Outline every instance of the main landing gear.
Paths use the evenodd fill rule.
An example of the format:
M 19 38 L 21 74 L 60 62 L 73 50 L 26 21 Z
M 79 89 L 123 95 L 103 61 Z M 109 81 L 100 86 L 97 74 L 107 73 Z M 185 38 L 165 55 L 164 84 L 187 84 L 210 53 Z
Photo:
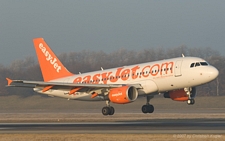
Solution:
M 184 90 L 188 96 L 187 104 L 189 105 L 193 105 L 195 102 L 195 101 L 191 96 L 192 88 L 184 88 Z
M 142 112 L 145 113 L 153 113 L 154 111 L 154 106 L 149 103 L 151 98 L 154 98 L 150 96 L 147 96 L 147 101 L 146 105 L 143 105 L 142 108 Z
M 102 110 L 102 114 L 106 116 L 107 115 L 113 115 L 115 111 L 115 109 L 111 106 L 110 105 L 108 100 L 107 99 L 106 104 L 108 106 L 103 107 Z

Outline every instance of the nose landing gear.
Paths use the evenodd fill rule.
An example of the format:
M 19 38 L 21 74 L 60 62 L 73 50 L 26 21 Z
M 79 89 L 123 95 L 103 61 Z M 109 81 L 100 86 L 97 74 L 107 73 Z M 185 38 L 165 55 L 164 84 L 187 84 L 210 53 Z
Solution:
M 195 102 L 194 98 L 191 97 L 192 92 L 191 94 L 192 90 L 192 88 L 184 88 L 184 90 L 188 96 L 187 104 L 189 105 L 193 105 Z

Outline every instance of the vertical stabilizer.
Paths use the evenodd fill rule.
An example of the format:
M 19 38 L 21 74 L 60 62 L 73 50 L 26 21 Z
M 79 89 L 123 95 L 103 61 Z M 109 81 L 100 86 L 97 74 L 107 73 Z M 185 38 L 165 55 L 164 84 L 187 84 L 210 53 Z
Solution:
M 34 40 L 33 38 L 34 45 L 36 52 L 39 63 L 42 73 L 43 78 L 45 82 L 56 79 L 73 75 L 73 74 L 68 71 L 57 57 L 50 48 L 44 40 L 43 38 L 35 38 Z

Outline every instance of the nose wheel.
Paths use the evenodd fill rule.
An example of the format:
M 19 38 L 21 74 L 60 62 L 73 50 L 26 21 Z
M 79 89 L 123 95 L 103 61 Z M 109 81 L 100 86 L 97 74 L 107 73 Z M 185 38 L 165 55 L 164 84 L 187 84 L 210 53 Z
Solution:
M 195 100 L 193 99 L 189 99 L 187 102 L 188 105 L 193 105 L 195 102 Z

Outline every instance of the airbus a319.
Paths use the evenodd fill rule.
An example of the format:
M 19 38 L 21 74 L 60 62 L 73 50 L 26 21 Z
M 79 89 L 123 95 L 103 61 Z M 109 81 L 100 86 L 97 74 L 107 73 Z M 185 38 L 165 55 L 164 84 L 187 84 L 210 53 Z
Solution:
M 44 81 L 13 80 L 6 78 L 8 82 L 8 86 L 17 87 L 32 87 L 35 92 L 52 96 L 60 97 L 73 100 L 92 101 L 106 101 L 106 106 L 102 108 L 102 115 L 114 115 L 115 109 L 110 104 L 110 102 L 118 104 L 128 104 L 135 101 L 138 97 L 146 97 L 147 102 L 141 108 L 143 113 L 152 113 L 154 110 L 154 106 L 150 104 L 150 100 L 156 95 L 163 93 L 165 98 L 170 98 L 176 101 L 185 101 L 190 105 L 195 103 L 194 99 L 196 95 L 196 87 L 212 81 L 217 77 L 219 73 L 217 69 L 209 64 L 203 59 L 195 57 L 181 57 L 150 62 L 128 66 L 124 66 L 116 68 L 109 69 L 79 74 L 74 74 L 68 71 L 64 65 L 60 61 L 47 44 L 42 37 L 33 39 L 34 45 L 41 70 Z

